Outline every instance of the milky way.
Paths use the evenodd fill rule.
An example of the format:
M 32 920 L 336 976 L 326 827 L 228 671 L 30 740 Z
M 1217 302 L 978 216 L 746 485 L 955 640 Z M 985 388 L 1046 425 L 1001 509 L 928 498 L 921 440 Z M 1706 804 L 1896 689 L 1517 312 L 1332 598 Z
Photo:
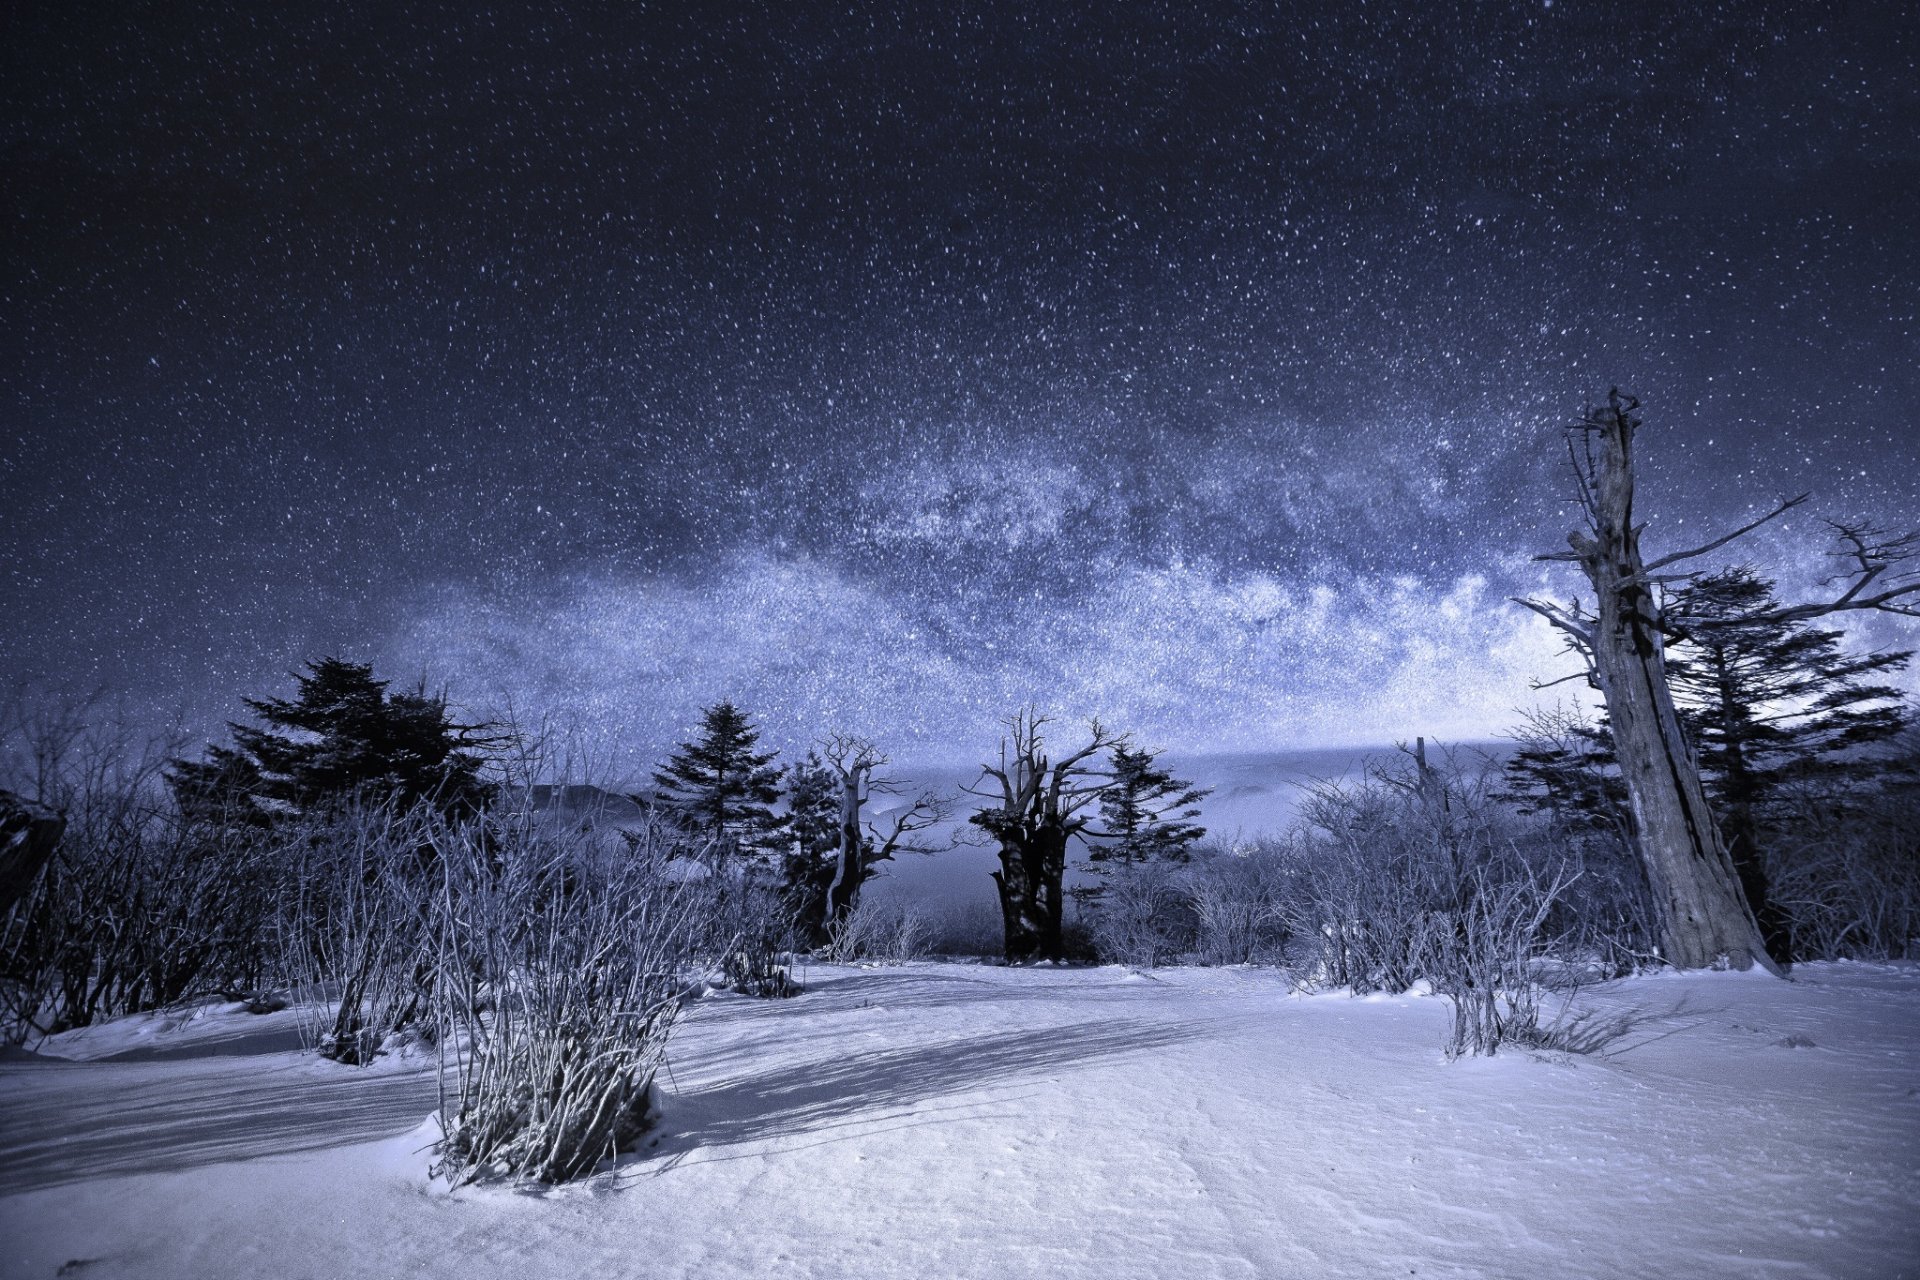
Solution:
M 114 691 L 148 713 L 217 720 L 323 652 L 361 657 L 480 709 L 503 701 L 578 713 L 640 760 L 723 694 L 746 701 L 782 743 L 852 726 L 926 755 L 970 755 L 1002 713 L 1027 700 L 1109 719 L 1183 751 L 1493 734 L 1565 659 L 1507 594 L 1569 584 L 1531 563 L 1570 523 L 1556 428 L 1616 382 L 1645 399 L 1649 541 L 1669 546 L 1805 488 L 1819 513 L 1920 517 L 1920 326 L 1920 63 L 1904 5 L 1323 4 L 828 6 L 798 3 L 414 10 L 388 6 L 38 6 L 12 19 L 4 55 L 5 205 L 0 660 L 11 684 Z M 1747 553 L 1798 586 L 1817 573 L 1820 526 L 1809 518 Z M 1862 643 L 1913 642 L 1913 629 L 1882 623 Z

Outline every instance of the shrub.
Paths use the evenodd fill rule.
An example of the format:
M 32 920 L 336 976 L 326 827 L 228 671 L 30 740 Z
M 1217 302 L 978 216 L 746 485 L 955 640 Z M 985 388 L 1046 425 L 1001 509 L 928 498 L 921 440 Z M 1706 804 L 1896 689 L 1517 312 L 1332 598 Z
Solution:
M 457 1186 L 490 1176 L 549 1183 L 579 1178 L 634 1145 L 656 1116 L 654 1080 L 681 1002 L 698 984 L 698 943 L 712 936 L 705 910 L 715 902 L 699 883 L 676 874 L 665 857 L 519 829 L 502 835 L 471 826 L 445 831 L 439 843 L 444 885 L 435 929 L 442 1024 L 443 1139 L 435 1172 Z
M 830 926 L 828 943 L 820 950 L 824 959 L 838 964 L 865 960 L 897 964 L 919 959 L 928 953 L 931 936 L 929 927 L 923 917 L 896 904 L 884 902 L 869 893 L 858 900 L 852 911 Z

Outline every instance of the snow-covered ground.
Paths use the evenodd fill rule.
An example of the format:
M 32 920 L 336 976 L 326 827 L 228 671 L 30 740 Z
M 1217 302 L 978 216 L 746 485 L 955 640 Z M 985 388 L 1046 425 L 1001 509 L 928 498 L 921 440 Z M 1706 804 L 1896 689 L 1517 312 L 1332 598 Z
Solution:
M 720 996 L 697 1005 L 674 1042 L 666 1119 L 656 1147 L 591 1184 L 536 1195 L 492 1188 L 449 1195 L 425 1176 L 433 1080 L 403 1061 L 369 1074 L 315 1062 L 294 1048 L 289 1014 L 254 1017 L 236 1008 L 118 1025 L 0 1062 L 0 1268 L 6 1276 L 163 1277 L 1062 1277 L 1878 1277 L 1920 1273 L 1920 968 L 1804 965 L 1791 983 L 1741 974 L 1667 975 L 1618 983 L 1582 996 L 1582 1007 L 1631 1025 L 1594 1056 L 1519 1053 L 1447 1065 L 1439 1049 L 1447 1008 L 1441 999 L 1289 995 L 1283 976 L 1264 970 L 1055 970 L 931 964 L 875 970 L 812 968 L 806 995 L 781 1003 Z

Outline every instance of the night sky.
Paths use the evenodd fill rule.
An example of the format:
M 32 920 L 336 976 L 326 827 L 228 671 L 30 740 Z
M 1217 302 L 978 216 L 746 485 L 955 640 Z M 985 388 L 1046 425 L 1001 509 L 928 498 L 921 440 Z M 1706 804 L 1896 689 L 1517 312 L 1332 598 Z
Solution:
M 1573 582 L 1528 557 L 1560 545 L 1571 519 L 1557 428 L 1615 382 L 1642 396 L 1649 550 L 1667 550 L 1806 488 L 1812 513 L 1755 540 L 1745 555 L 1800 588 L 1820 574 L 1821 514 L 1920 523 L 1920 46 L 1911 5 L 1419 4 L 582 5 L 524 10 L 382 4 L 112 5 L 26 2 L 0 31 L 6 241 L 0 260 L 0 669 L 10 686 L 108 691 L 140 714 L 212 726 L 327 652 L 446 688 L 458 704 L 573 712 L 639 762 L 682 734 L 698 705 L 731 694 L 790 745 L 837 726 L 874 733 L 908 756 L 978 758 L 998 717 L 1030 698 L 1187 752 L 1492 736 L 1567 663 L 1555 638 L 1505 596 Z M 1880 620 L 1862 643 L 1915 643 L 1912 625 Z

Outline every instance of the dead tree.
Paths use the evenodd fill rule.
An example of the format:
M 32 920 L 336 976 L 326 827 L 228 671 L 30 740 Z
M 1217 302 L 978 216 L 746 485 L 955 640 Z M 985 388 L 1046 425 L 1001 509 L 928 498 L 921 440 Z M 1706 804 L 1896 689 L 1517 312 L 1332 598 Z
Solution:
M 1756 520 L 1704 544 L 1647 562 L 1638 542 L 1645 526 L 1634 519 L 1633 439 L 1639 426 L 1638 401 L 1613 390 L 1605 407 L 1591 410 L 1566 433 L 1585 529 L 1569 533 L 1570 549 L 1536 558 L 1578 564 L 1594 591 L 1594 605 L 1518 598 L 1568 637 L 1605 702 L 1640 852 L 1659 913 L 1663 959 L 1680 969 L 1760 964 L 1777 973 L 1707 800 L 1694 750 L 1684 735 L 1668 681 L 1660 588 L 1689 575 L 1662 571 L 1720 548 L 1806 501 L 1806 495 L 1786 500 Z M 1916 551 L 1916 535 L 1888 539 L 1865 524 L 1834 524 L 1848 567 L 1835 581 L 1846 584 L 1832 601 L 1781 607 L 1749 622 L 1799 620 L 1844 610 L 1869 609 L 1918 614 L 1905 599 L 1920 589 L 1916 575 L 1896 572 Z
M 878 773 L 890 760 L 868 739 L 837 733 L 821 744 L 820 753 L 839 781 L 841 791 L 833 876 L 826 893 L 825 922 L 829 929 L 846 918 L 857 904 L 862 886 L 897 852 L 932 852 L 913 841 L 917 835 L 948 820 L 952 808 L 946 799 L 929 790 L 887 815 L 885 826 L 864 821 L 864 809 L 874 795 L 896 795 L 904 792 L 904 783 Z
M 1089 808 L 1097 804 L 1111 784 L 1111 775 L 1089 762 L 1126 741 L 1093 721 L 1088 743 L 1054 763 L 1046 753 L 1045 729 L 1049 721 L 1032 710 L 1017 713 L 1009 723 L 1010 736 L 1002 742 L 999 765 L 983 765 L 980 781 L 965 791 L 991 802 L 968 819 L 998 840 L 1000 869 L 993 873 L 1002 907 L 1006 960 L 1062 959 L 1062 898 L 1068 843 L 1089 828 Z

